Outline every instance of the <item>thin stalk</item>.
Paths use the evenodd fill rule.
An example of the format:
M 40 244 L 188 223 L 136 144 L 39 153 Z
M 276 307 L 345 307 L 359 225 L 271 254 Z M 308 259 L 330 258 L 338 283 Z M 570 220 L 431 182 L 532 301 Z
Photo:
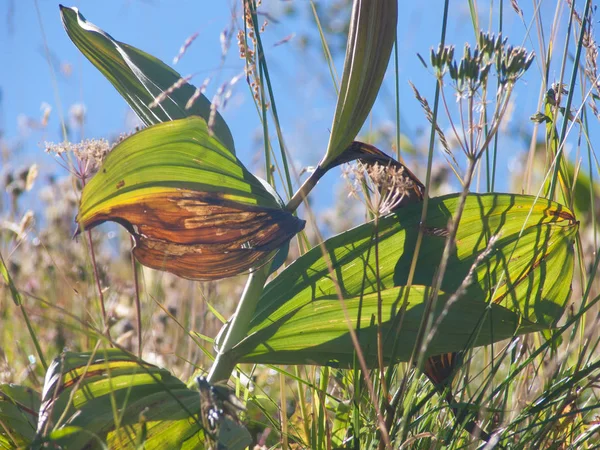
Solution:
M 569 91 L 567 98 L 559 142 L 559 146 L 557 150 L 557 161 L 553 173 L 548 198 L 553 199 L 555 193 L 558 176 L 560 168 L 560 162 L 563 157 L 563 150 L 565 143 L 569 121 L 570 112 L 578 70 L 585 33 L 586 22 L 589 14 L 591 2 L 590 0 L 586 0 L 585 10 L 582 19 L 582 26 L 575 54 L 571 76 Z M 572 2 L 571 12 L 567 34 L 567 41 L 565 45 L 565 52 L 563 65 L 567 60 L 567 54 L 568 39 L 574 15 L 575 2 Z M 557 104 L 557 110 L 559 105 Z
M 279 375 L 280 381 L 280 398 L 281 436 L 281 440 L 282 450 L 288 450 L 288 430 L 287 407 L 287 403 L 285 391 L 286 386 L 285 381 L 285 376 L 281 371 Z
M 382 395 L 379 396 L 382 398 L 382 410 L 385 411 L 389 408 L 389 403 L 387 399 L 388 393 L 387 384 L 385 378 L 384 363 L 382 327 L 383 322 L 382 313 L 382 305 L 381 290 L 382 292 L 381 280 L 379 270 L 379 232 L 379 213 L 377 210 L 374 225 L 375 229 L 374 233 L 375 243 L 375 262 L 377 286 L 377 294 L 378 298 L 377 307 L 377 352 L 379 368 L 379 373 Z
M 42 349 L 36 334 L 29 319 L 28 314 L 24 307 L 22 302 L 18 304 L 26 324 L 26 326 L 31 337 L 39 359 L 44 371 L 47 371 L 48 366 L 43 355 Z
M 488 164 L 488 192 L 494 192 L 495 188 L 496 171 L 497 161 L 498 135 L 497 133 L 494 137 L 493 153 L 492 160 L 492 166 L 491 183 L 489 177 L 489 161 Z M 503 30 L 503 18 L 504 8 L 503 10 L 504 1 L 500 0 L 499 7 L 499 18 L 498 31 L 500 35 Z M 500 80 L 498 80 L 497 85 L 497 89 L 500 89 Z M 486 148 L 486 158 L 489 157 L 489 152 Z M 486 130 L 487 128 L 487 120 L 486 122 Z
M 399 67 L 398 44 L 398 39 L 396 35 L 394 50 L 394 57 L 395 79 L 395 92 L 396 114 L 396 158 L 399 162 L 401 159 L 401 154 L 400 143 L 401 139 L 400 122 L 400 97 L 399 74 Z
M 301 380 L 298 366 L 294 366 L 295 374 L 297 385 L 298 394 L 300 409 L 302 420 L 302 424 L 305 435 L 307 438 L 311 435 L 308 427 L 309 421 L 306 405 L 306 398 L 304 386 Z
M 325 395 L 329 381 L 329 368 L 323 365 L 320 369 L 319 389 L 316 393 L 315 399 L 317 400 L 316 404 L 318 405 L 317 434 L 317 444 L 316 448 L 321 449 L 328 448 L 325 446 L 326 438 L 326 431 L 327 413 L 325 401 Z
M 264 85 L 263 81 L 264 77 L 263 69 L 263 65 L 259 65 L 260 93 L 261 91 L 260 97 L 263 131 L 263 136 L 265 148 L 265 171 L 266 181 L 274 187 L 274 180 L 273 173 L 271 169 L 272 164 L 271 161 L 270 148 L 270 143 L 268 130 L 268 126 L 267 109 L 265 101 Z
M 319 166 L 309 175 L 309 176 L 302 185 L 295 193 L 286 205 L 286 209 L 291 212 L 295 211 L 299 206 L 306 198 L 310 192 L 316 185 L 320 179 L 324 176 L 327 171 Z
M 90 255 L 94 276 L 95 281 L 99 296 L 99 300 L 103 319 L 103 328 L 105 331 L 107 337 L 111 340 L 110 332 L 106 312 L 103 292 L 101 287 L 99 273 L 97 265 L 93 243 L 91 230 L 87 230 L 86 234 L 90 251 Z M 81 176 L 80 180 L 84 188 L 86 184 L 85 176 Z
M 436 127 L 439 108 L 441 88 L 441 82 L 436 79 L 436 87 L 434 99 L 432 122 L 430 133 L 427 167 L 423 205 L 420 224 L 425 226 L 429 199 L 429 195 L 434 149 L 435 145 Z M 401 317 L 397 330 L 399 331 L 408 302 L 408 297 L 416 269 L 417 262 L 423 238 L 423 227 L 419 227 L 415 248 L 409 272 L 407 283 L 406 295 L 402 302 Z M 449 0 L 444 0 L 444 7 L 441 34 L 440 45 L 444 47 L 448 20 Z M 393 415 L 404 397 L 408 380 L 408 370 L 403 378 L 396 402 L 392 402 L 392 413 Z M 400 436 L 405 440 L 406 428 L 408 421 L 408 416 L 404 414 L 400 428 Z
M 321 42 L 326 58 L 334 87 L 336 93 L 336 97 L 339 97 L 338 76 L 335 67 L 333 63 L 333 59 L 326 40 L 323 31 L 313 0 L 311 0 L 310 3 L 313 13 L 317 27 L 319 31 Z
M 110 339 L 110 333 L 106 311 L 105 306 L 104 297 L 100 281 L 99 273 L 96 260 L 94 247 L 93 244 L 91 230 L 87 230 L 86 234 L 90 251 L 90 254 L 95 281 L 99 296 L 99 301 L 101 309 L 103 320 L 103 327 L 108 338 Z
M 141 358 L 142 356 L 142 327 L 141 310 L 141 306 L 139 284 L 138 274 L 136 262 L 135 258 L 132 251 L 131 255 L 131 259 L 133 275 L 135 294 L 136 320 L 137 318 L 138 344 L 138 357 Z M 133 236 L 132 239 L 133 242 Z
M 425 348 L 424 349 L 425 337 L 429 332 L 433 323 L 433 318 L 431 313 L 435 308 L 450 255 L 454 248 L 456 235 L 461 218 L 463 213 L 476 165 L 476 159 L 469 157 L 469 164 L 465 178 L 464 184 L 455 215 L 449 225 L 449 235 L 447 239 L 438 270 L 433 283 L 432 295 L 426 304 L 422 320 L 413 350 L 412 361 L 418 356 L 417 363 L 417 368 L 422 366 L 424 360 Z M 416 383 L 412 390 L 416 390 Z
M 256 15 L 256 5 L 251 1 L 251 8 L 252 18 L 255 30 L 258 54 L 258 61 L 261 68 L 261 73 L 264 77 L 269 95 L 271 109 L 279 142 L 283 168 L 284 167 L 288 195 L 291 196 L 293 191 L 291 176 L 290 175 L 283 136 L 281 129 L 274 96 L 265 55 L 262 43 L 260 30 Z

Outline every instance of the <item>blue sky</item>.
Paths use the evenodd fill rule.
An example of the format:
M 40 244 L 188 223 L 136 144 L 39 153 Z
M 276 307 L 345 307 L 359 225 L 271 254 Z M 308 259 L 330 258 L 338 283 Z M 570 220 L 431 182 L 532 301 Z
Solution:
M 110 137 L 131 129 L 135 122 L 126 104 L 108 82 L 76 49 L 63 30 L 59 15 L 58 2 L 50 0 L 0 0 L 0 57 L 3 67 L 0 73 L 0 127 L 8 144 L 21 143 L 10 156 L 10 162 L 16 166 L 37 162 L 42 174 L 60 172 L 60 166 L 41 148 L 44 141 L 60 141 L 60 116 L 67 117 L 69 108 L 77 104 L 85 105 L 87 118 L 82 137 Z M 201 84 L 207 76 L 212 77 L 207 92 L 209 99 L 222 83 L 242 72 L 244 61 L 239 58 L 235 38 L 223 65 L 219 35 L 231 23 L 234 6 L 238 8 L 235 20 L 236 27 L 241 26 L 238 1 L 158 0 L 79 0 L 65 6 L 77 6 L 86 18 L 119 40 L 138 47 L 170 64 L 187 37 L 198 31 L 199 36 L 175 68 L 183 75 L 194 74 L 193 84 Z M 315 22 L 306 1 L 265 0 L 262 7 L 272 18 L 263 35 L 278 108 L 286 143 L 297 167 L 316 165 L 325 151 L 335 105 L 335 92 L 319 43 Z M 408 84 L 410 79 L 431 102 L 436 81 L 417 59 L 418 52 L 428 60 L 430 48 L 439 44 L 443 1 L 429 0 L 424 2 L 401 2 L 398 27 L 402 132 L 415 142 L 426 139 L 418 133 L 427 126 L 424 115 Z M 247 85 L 243 78 L 237 85 L 227 107 L 222 113 L 232 130 L 239 156 L 251 170 L 262 170 L 260 122 Z M 521 125 L 532 130 L 528 117 L 537 111 L 540 69 L 534 64 L 515 93 L 519 107 L 513 116 L 511 126 Z M 459 55 L 464 42 L 474 42 L 474 33 L 466 2 L 452 0 L 447 41 L 456 45 Z M 525 150 L 525 145 L 517 136 L 502 135 L 499 162 L 499 190 L 508 190 L 508 171 L 518 153 Z M 385 121 L 395 129 L 394 72 L 391 67 L 373 112 L 374 122 Z M 537 39 L 526 40 L 526 27 L 505 1 L 504 33 L 512 43 L 536 51 Z M 46 129 L 24 131 L 19 125 L 27 117 L 39 120 L 43 102 L 53 107 Z M 318 207 L 329 204 L 334 198 L 330 187 L 339 181 L 339 171 L 326 178 L 317 202 Z M 554 5 L 541 13 L 544 21 L 550 27 L 554 12 Z M 487 29 L 489 24 L 489 10 L 481 9 L 480 16 L 481 26 Z M 282 10 L 291 5 L 298 11 L 294 16 L 283 15 Z M 301 36 L 307 36 L 313 44 L 307 49 L 301 45 Z M 337 70 L 341 75 L 343 52 L 336 59 Z M 282 45 L 273 45 L 291 35 L 291 40 Z M 526 19 L 533 15 L 523 4 Z M 70 67 L 72 72 L 68 76 L 60 68 Z M 46 53 L 46 46 L 50 55 L 50 65 Z M 444 161 L 439 152 L 435 158 Z M 495 26 L 498 18 L 491 17 Z

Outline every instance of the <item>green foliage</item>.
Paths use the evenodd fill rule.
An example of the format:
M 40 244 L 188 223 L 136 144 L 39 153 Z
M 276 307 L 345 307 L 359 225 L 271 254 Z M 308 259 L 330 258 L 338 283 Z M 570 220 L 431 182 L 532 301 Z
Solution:
M 406 284 L 419 228 L 422 204 L 408 206 L 395 213 L 338 235 L 300 257 L 267 286 L 257 306 L 249 336 L 232 352 L 246 361 L 280 364 L 351 364 L 354 350 L 348 331 L 349 325 L 360 330 L 361 346 L 373 364 L 377 328 L 374 320 L 379 300 L 383 305 L 387 353 L 393 351 L 389 342 L 399 341 L 395 361 L 405 361 L 410 358 L 426 302 L 431 294 L 429 289 L 444 247 L 448 221 L 455 212 L 459 199 L 456 194 L 429 201 L 428 219 L 413 281 L 414 286 L 406 298 L 407 289 L 392 289 Z M 464 214 L 457 231 L 455 251 L 442 285 L 444 292 L 455 293 L 471 276 L 473 280 L 452 304 L 427 350 L 430 355 L 461 350 L 470 345 L 486 345 L 518 334 L 555 325 L 560 318 L 570 294 L 573 265 L 572 242 L 578 227 L 571 213 L 559 204 L 528 196 L 489 194 L 468 196 Z M 440 293 L 437 317 L 448 303 L 450 295 Z M 497 236 L 484 259 L 479 256 L 487 250 L 491 236 Z M 399 319 L 401 331 L 396 335 L 395 327 Z M 340 294 L 346 301 L 339 301 Z
M 115 349 L 111 349 L 92 353 L 65 353 L 53 361 L 46 375 L 38 425 L 39 443 L 48 442 L 70 449 L 95 448 L 102 441 L 110 448 L 131 448 L 143 433 L 143 448 L 204 448 L 205 435 L 200 414 L 200 401 L 198 392 L 187 388 L 185 384 L 165 370 L 141 361 Z
M 268 317 L 250 330 L 251 334 L 231 351 L 232 356 L 244 362 L 278 364 L 305 364 L 326 365 L 349 368 L 354 362 L 355 349 L 348 328 L 356 328 L 361 348 L 369 367 L 376 367 L 377 325 L 376 319 L 379 302 L 383 310 L 383 323 L 382 332 L 385 337 L 384 358 L 386 365 L 409 360 L 413 350 L 425 307 L 432 290 L 424 286 L 412 286 L 409 293 L 407 287 L 392 288 L 365 295 L 347 298 L 342 302 L 335 296 L 321 296 L 309 303 L 303 302 L 301 297 L 288 302 L 285 307 L 289 312 L 279 319 Z M 497 304 L 488 305 L 483 299 L 461 297 L 449 304 L 450 295 L 441 293 L 433 318 L 441 320 L 425 354 L 433 355 L 485 345 L 521 334 L 539 330 L 543 328 L 519 319 L 518 315 Z M 406 314 L 401 314 L 402 304 L 406 304 Z M 439 318 L 443 313 L 448 315 L 443 319 Z M 394 340 L 398 343 L 398 349 L 393 345 Z
M 214 105 L 176 72 L 152 56 L 116 40 L 85 19 L 76 8 L 60 7 L 63 23 L 71 40 L 116 88 L 148 128 L 117 144 L 93 178 L 80 177 L 82 191 L 77 220 L 83 230 L 111 220 L 125 226 L 135 239 L 134 254 L 144 265 L 192 279 L 215 280 L 253 270 L 235 313 L 215 340 L 217 355 L 202 393 L 181 382 L 204 364 L 198 348 L 182 348 L 182 335 L 197 336 L 211 343 L 218 327 L 206 327 L 208 315 L 227 316 L 236 304 L 237 284 L 200 284 L 205 303 L 198 307 L 197 285 L 150 271 L 139 272 L 133 262 L 135 295 L 127 279 L 115 281 L 130 256 L 128 247 L 97 264 L 102 233 L 89 233 L 90 258 L 100 299 L 121 297 L 101 322 L 108 328 L 99 333 L 86 272 L 73 279 L 61 272 L 66 265 L 82 272 L 86 263 L 76 260 L 42 266 L 53 293 L 37 289 L 35 277 L 19 276 L 11 254 L 28 245 L 20 241 L 0 261 L 6 304 L 20 312 L 38 356 L 24 355 L 29 363 L 20 382 L 34 386 L 44 364 L 43 348 L 97 348 L 92 352 L 63 352 L 47 369 L 42 395 L 20 385 L 0 384 L 0 448 L 59 446 L 66 448 L 245 448 L 257 445 L 290 448 L 465 448 L 484 438 L 510 448 L 585 448 L 597 428 L 598 341 L 590 312 L 600 300 L 595 283 L 600 254 L 581 238 L 578 218 L 595 226 L 598 189 L 590 166 L 588 176 L 564 156 L 567 125 L 584 126 L 571 107 L 584 36 L 588 50 L 585 73 L 597 88 L 589 5 L 581 18 L 573 4 L 569 23 L 579 35 L 569 90 L 553 86 L 538 120 L 546 123 L 547 168 L 532 166 L 549 196 L 568 206 L 538 197 L 494 193 L 498 136 L 515 84 L 535 59 L 525 48 L 508 46 L 506 37 L 482 33 L 474 15 L 476 47 L 466 46 L 461 62 L 454 61 L 454 46 L 445 46 L 449 1 L 445 3 L 440 47 L 431 53 L 437 92 L 433 106 L 413 88 L 431 124 L 427 178 L 422 184 L 406 166 L 368 144 L 354 142 L 379 92 L 395 38 L 398 1 L 339 1 L 339 9 L 353 3 L 344 70 L 327 150 L 319 166 L 285 206 L 274 189 L 250 173 L 236 156 L 231 132 Z M 305 224 L 293 214 L 328 169 L 357 159 L 361 162 L 361 181 L 369 216 L 376 219 L 323 241 L 301 234 L 299 257 L 265 285 L 269 277 L 296 249 L 292 238 Z M 269 140 L 269 106 L 281 146 L 283 168 L 291 189 L 285 149 L 259 30 L 256 3 L 248 0 L 244 3 L 244 53 L 264 132 L 267 178 L 272 182 L 278 169 Z M 139 323 L 120 330 L 111 321 L 134 294 L 140 303 L 140 291 L 164 311 L 156 321 L 162 327 L 172 320 L 177 326 L 170 345 L 142 353 L 142 337 L 148 335 L 137 310 Z M 436 134 L 464 192 L 436 198 L 432 165 Z M 167 354 L 176 362 L 167 371 L 121 350 L 104 348 L 105 341 L 121 349 L 131 331 L 138 332 L 140 354 L 152 361 Z M 435 379 L 427 370 L 431 354 L 449 362 L 448 378 Z M 486 160 L 488 194 L 470 194 L 471 181 Z M 236 393 L 243 399 L 242 421 L 253 428 L 253 437 L 225 404 Z M 14 376 L 3 362 L 23 352 L 20 343 L 6 355 L 0 345 L 0 376 Z M 395 172 L 407 189 L 373 179 L 373 166 L 380 175 Z M 218 400 L 214 380 L 235 379 Z M 381 197 L 391 199 L 385 212 L 373 207 Z M 543 55 L 548 74 L 555 53 L 549 50 Z M 466 173 L 455 156 L 459 149 L 468 160 Z M 449 99 L 456 94 L 458 113 L 452 114 Z M 442 109 L 448 114 L 449 128 L 437 116 Z M 255 364 L 295 365 L 292 369 L 266 367 Z M 434 388 L 414 368 L 422 366 Z M 358 361 L 355 336 L 366 364 Z M 69 226 L 52 223 L 51 227 L 64 231 Z M 567 319 L 562 318 L 574 291 Z M 564 109 L 559 96 L 569 95 Z M 271 370 L 279 371 L 279 387 Z M 169 295 L 175 306 L 163 304 Z
M 107 33 L 88 21 L 77 9 L 61 6 L 61 15 L 65 29 L 73 42 L 77 47 L 113 85 L 128 103 L 145 125 L 151 125 L 195 115 L 203 117 L 207 122 L 214 123 L 212 130 L 225 147 L 234 154 L 234 142 L 228 127 L 218 111 L 212 110 L 210 102 L 204 95 L 199 93 L 192 105 L 186 106 L 197 90 L 185 81 L 178 73 L 156 58 L 134 47 L 115 40 Z M 154 107 L 150 107 L 155 100 L 162 100 Z
M 10 384 L 0 384 L 0 422 L 3 426 L 0 429 L 0 448 L 11 448 L 27 446 L 34 439 L 37 427 L 37 416 L 40 405 L 40 397 L 38 393 L 27 387 Z

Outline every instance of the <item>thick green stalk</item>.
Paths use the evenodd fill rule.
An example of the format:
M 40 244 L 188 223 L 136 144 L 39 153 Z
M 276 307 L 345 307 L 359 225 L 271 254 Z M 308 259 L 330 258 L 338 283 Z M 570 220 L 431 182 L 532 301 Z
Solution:
M 212 383 L 228 379 L 236 365 L 237 361 L 231 359 L 227 353 L 246 336 L 250 322 L 259 300 L 270 271 L 271 264 L 268 263 L 251 274 L 248 279 L 234 315 L 227 326 L 225 337 L 219 348 L 217 356 L 212 366 L 207 380 Z

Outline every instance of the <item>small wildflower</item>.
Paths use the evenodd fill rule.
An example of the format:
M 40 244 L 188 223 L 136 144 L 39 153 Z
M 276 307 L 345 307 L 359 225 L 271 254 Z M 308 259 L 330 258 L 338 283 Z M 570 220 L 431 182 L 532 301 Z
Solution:
M 436 69 L 436 75 L 439 79 L 445 74 L 453 60 L 454 54 L 454 46 L 448 46 L 442 47 L 441 44 L 436 52 L 432 47 L 430 57 L 431 61 L 431 65 Z
M 17 243 L 18 242 L 22 241 L 27 235 L 28 230 L 30 229 L 34 222 L 34 213 L 30 210 L 28 210 L 21 219 L 19 223 L 8 221 L 4 221 L 0 222 L 0 229 L 4 229 L 13 232 L 16 236 Z
M 47 153 L 53 153 L 63 161 L 63 166 L 79 179 L 85 182 L 98 170 L 106 156 L 112 148 L 106 139 L 88 139 L 76 144 L 68 142 L 58 143 L 58 144 L 46 142 L 44 145 Z M 68 157 L 71 153 L 74 157 L 75 161 L 71 164 Z
M 26 191 L 30 191 L 32 189 L 39 172 L 37 164 L 32 164 L 27 171 L 25 178 L 25 189 Z
M 368 164 L 359 162 L 354 165 L 344 168 L 343 175 L 350 183 L 350 187 L 349 196 L 352 196 L 364 202 L 369 212 L 376 216 L 385 215 L 390 213 L 400 206 L 404 199 L 414 187 L 414 182 L 409 178 L 404 175 L 404 168 L 400 166 L 385 166 L 378 163 Z
M 23 193 L 32 189 L 35 180 L 38 174 L 38 168 L 36 164 L 33 164 L 32 166 L 20 169 L 16 173 L 11 171 L 6 172 L 5 177 L 4 184 L 7 192 L 17 197 Z
M 521 47 L 514 47 L 507 45 L 508 40 L 500 34 L 496 35 L 482 32 L 478 36 L 476 46 L 465 44 L 462 58 L 458 60 L 454 59 L 454 47 L 445 46 L 431 51 L 431 63 L 441 87 L 445 86 L 443 79 L 445 75 L 449 75 L 456 100 L 460 120 L 454 121 L 449 111 L 449 106 L 443 88 L 441 92 L 442 100 L 456 141 L 469 160 L 476 160 L 481 156 L 500 127 L 502 120 L 512 111 L 513 105 L 510 100 L 514 85 L 519 78 L 528 70 L 534 60 L 534 54 Z M 421 104 L 429 121 L 433 124 L 447 155 L 451 157 L 449 161 L 454 168 L 458 167 L 447 140 L 441 131 L 425 98 L 421 96 L 413 85 L 416 98 Z M 488 84 L 493 68 L 496 72 L 498 87 L 493 101 L 487 101 L 490 90 Z
M 532 63 L 535 56 L 533 52 L 529 53 L 522 47 L 515 47 L 509 46 L 504 48 L 501 56 L 497 64 L 498 78 L 502 84 L 513 83 L 518 79 L 524 75 Z

